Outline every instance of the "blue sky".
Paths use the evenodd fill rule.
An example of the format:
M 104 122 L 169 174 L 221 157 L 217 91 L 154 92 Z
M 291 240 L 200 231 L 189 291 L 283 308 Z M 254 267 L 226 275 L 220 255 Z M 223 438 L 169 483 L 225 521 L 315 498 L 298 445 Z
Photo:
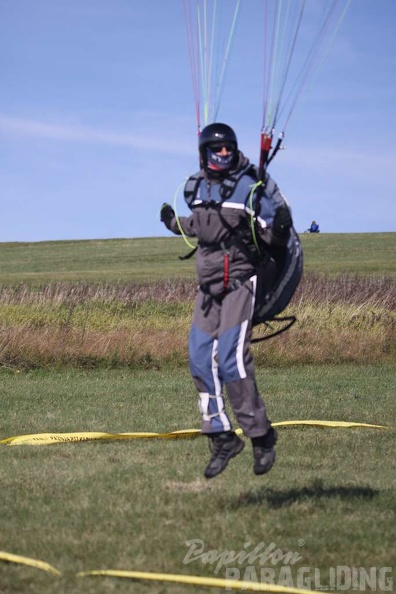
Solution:
M 0 0 L 0 67 L 2 86 L 0 105 L 0 242 L 163 236 L 170 235 L 159 221 L 159 208 L 164 201 L 172 201 L 179 185 L 198 168 L 196 122 L 182 0 Z M 268 169 L 290 201 L 297 230 L 303 232 L 315 218 L 324 232 L 387 232 L 396 230 L 396 34 L 396 0 L 353 0 L 333 44 L 314 81 L 302 94 L 287 129 L 284 148 Z M 260 79 L 262 47 L 261 0 L 243 0 L 217 120 L 231 124 L 237 132 L 240 148 L 253 162 L 257 162 L 262 114 L 262 83 Z M 177 201 L 179 214 L 188 214 L 180 192 Z

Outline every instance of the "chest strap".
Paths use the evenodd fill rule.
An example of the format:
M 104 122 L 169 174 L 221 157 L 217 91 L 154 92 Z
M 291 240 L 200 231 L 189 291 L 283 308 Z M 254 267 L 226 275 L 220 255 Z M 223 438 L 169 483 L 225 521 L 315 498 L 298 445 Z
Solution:
M 257 180 L 257 167 L 248 163 L 245 167 L 239 170 L 234 174 L 232 174 L 222 181 L 219 192 L 222 201 L 228 200 L 233 194 L 240 179 L 245 175 L 249 175 L 253 180 Z M 192 209 L 197 195 L 199 186 L 202 180 L 205 178 L 203 170 L 201 170 L 189 177 L 184 188 L 184 198 L 189 208 Z

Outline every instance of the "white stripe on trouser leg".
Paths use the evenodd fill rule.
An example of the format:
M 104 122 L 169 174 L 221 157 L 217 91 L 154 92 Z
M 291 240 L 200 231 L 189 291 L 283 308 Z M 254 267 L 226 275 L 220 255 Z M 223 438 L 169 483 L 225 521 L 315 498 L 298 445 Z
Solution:
M 218 395 L 220 396 L 211 396 L 212 399 L 216 399 L 218 412 L 211 415 L 210 416 L 211 419 L 217 416 L 219 417 L 224 431 L 230 431 L 231 429 L 231 425 L 227 415 L 225 412 L 224 407 L 224 400 L 222 395 Z
M 217 354 L 218 350 L 218 341 L 216 338 L 213 342 L 212 353 L 212 357 L 211 359 L 212 363 L 211 367 L 214 386 L 216 395 L 221 395 L 222 389 L 221 381 L 220 381 L 218 373 L 218 363 L 216 359 Z
M 224 409 L 224 400 L 222 395 L 213 396 L 206 393 L 199 393 L 200 400 L 199 400 L 198 404 L 200 412 L 202 415 L 203 421 L 210 422 L 213 418 L 218 417 L 223 427 L 224 431 L 231 431 L 231 425 L 227 415 Z M 209 414 L 209 399 L 216 400 L 216 412 Z
M 242 379 L 246 378 L 247 376 L 244 364 L 243 356 L 244 352 L 244 346 L 247 328 L 248 324 L 248 319 L 242 322 L 237 344 L 236 355 L 237 366 L 240 377 Z

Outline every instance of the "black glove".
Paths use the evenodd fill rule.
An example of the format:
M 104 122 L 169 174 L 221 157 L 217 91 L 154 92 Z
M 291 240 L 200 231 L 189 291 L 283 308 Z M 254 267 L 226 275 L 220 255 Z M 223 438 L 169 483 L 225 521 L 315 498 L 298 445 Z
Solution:
M 168 204 L 164 203 L 161 208 L 160 218 L 161 222 L 163 222 L 168 229 L 171 230 L 171 222 L 172 220 L 175 216 L 175 212 L 172 207 Z
M 275 238 L 279 239 L 283 239 L 287 237 L 289 233 L 290 228 L 292 225 L 292 218 L 288 207 L 285 205 L 279 207 L 276 211 L 273 221 L 272 226 L 272 234 Z

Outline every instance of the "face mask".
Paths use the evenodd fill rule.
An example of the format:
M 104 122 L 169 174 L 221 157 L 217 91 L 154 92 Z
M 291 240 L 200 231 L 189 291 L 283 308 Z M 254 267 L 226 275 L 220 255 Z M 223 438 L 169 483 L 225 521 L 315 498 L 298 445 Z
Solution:
M 209 148 L 206 149 L 207 164 L 208 168 L 215 170 L 219 170 L 220 171 L 230 169 L 234 161 L 235 157 L 235 150 L 226 155 L 221 155 L 213 151 Z

